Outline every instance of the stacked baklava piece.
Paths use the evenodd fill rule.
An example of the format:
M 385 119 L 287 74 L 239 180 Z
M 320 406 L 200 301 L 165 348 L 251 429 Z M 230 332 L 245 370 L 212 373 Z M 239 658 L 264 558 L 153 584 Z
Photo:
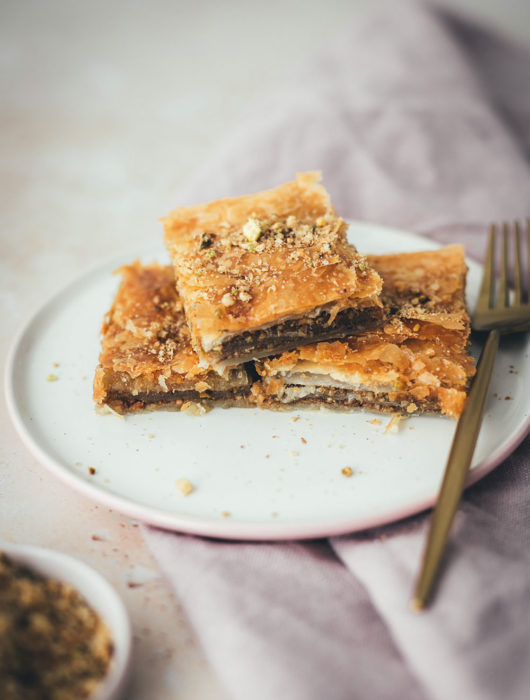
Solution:
M 470 325 L 464 301 L 466 267 L 461 245 L 428 252 L 363 257 L 346 239 L 347 224 L 337 216 L 317 173 L 304 173 L 294 181 L 262 193 L 176 209 L 162 221 L 172 266 L 133 264 L 121 268 L 122 281 L 113 304 L 103 323 L 101 361 L 96 371 L 94 396 L 97 406 L 121 413 L 159 407 L 258 405 L 264 408 L 326 407 L 347 409 L 360 407 L 394 413 L 442 413 L 456 418 L 462 409 L 474 365 L 468 351 Z

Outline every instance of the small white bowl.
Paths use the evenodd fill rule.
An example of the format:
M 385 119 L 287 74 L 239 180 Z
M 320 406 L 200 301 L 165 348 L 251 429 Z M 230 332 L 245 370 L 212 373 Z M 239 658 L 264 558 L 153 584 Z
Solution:
M 0 541 L 0 552 L 4 552 L 13 561 L 25 566 L 43 576 L 68 583 L 78 590 L 88 603 L 106 623 L 113 641 L 114 653 L 108 672 L 98 691 L 90 700 L 116 700 L 124 690 L 130 669 L 132 642 L 131 626 L 127 611 L 121 599 L 112 586 L 96 571 L 80 561 L 57 551 L 26 545 L 16 545 Z

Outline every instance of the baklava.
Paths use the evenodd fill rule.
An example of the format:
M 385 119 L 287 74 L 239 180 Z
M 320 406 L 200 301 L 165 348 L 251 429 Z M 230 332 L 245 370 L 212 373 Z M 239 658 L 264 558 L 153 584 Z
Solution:
M 466 309 L 464 295 L 467 270 L 462 246 L 451 246 L 434 251 L 375 256 L 368 256 L 368 261 L 383 278 L 383 301 L 387 314 L 387 320 L 382 328 L 335 342 L 323 342 L 305 346 L 279 356 L 262 360 L 255 365 L 262 380 L 254 385 L 253 392 L 256 401 L 264 407 L 326 406 L 344 409 L 358 407 L 378 411 L 407 414 L 438 413 L 457 418 L 462 411 L 470 380 L 474 373 L 474 363 L 468 352 L 470 321 Z
M 343 337 L 375 327 L 382 323 L 381 278 L 346 239 L 347 224 L 336 215 L 327 192 L 319 182 L 319 173 L 304 173 L 297 176 L 296 180 L 264 192 L 200 205 L 179 207 L 163 220 L 166 243 L 175 269 L 178 289 L 190 328 L 192 345 L 204 366 L 211 366 L 221 373 L 228 367 L 320 340 Z
M 222 377 L 212 370 L 200 367 L 198 359 L 191 346 L 189 332 L 181 303 L 178 296 L 172 267 L 155 264 L 145 265 L 136 262 L 120 269 L 122 280 L 113 304 L 104 321 L 102 329 L 102 348 L 94 382 L 94 400 L 99 408 L 123 413 L 145 409 L 172 408 L 181 409 L 191 404 L 205 407 L 215 404 L 226 406 L 245 405 L 251 388 L 245 367 L 234 368 Z

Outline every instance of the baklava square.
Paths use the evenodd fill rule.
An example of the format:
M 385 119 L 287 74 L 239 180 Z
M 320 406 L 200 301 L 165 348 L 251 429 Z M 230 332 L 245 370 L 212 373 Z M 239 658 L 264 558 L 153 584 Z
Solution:
M 94 382 L 94 399 L 98 408 L 124 413 L 146 409 L 165 408 L 183 409 L 191 404 L 206 407 L 216 404 L 227 405 L 245 405 L 249 395 L 250 383 L 244 367 L 234 369 L 222 377 L 212 370 L 201 367 L 197 356 L 191 346 L 189 332 L 181 303 L 176 289 L 173 268 L 156 264 L 144 265 L 137 261 L 119 269 L 122 280 L 112 306 L 105 318 L 102 329 L 102 347 Z
M 228 367 L 320 340 L 347 336 L 381 325 L 384 311 L 380 300 L 381 278 L 346 239 L 347 224 L 337 216 L 317 172 L 297 175 L 296 180 L 264 192 L 200 205 L 179 207 L 163 220 L 166 244 L 175 268 L 178 290 L 183 303 L 191 334 L 191 343 L 204 365 L 210 365 L 221 373 Z
M 456 245 L 433 251 L 374 256 L 368 256 L 368 261 L 383 278 L 383 301 L 388 315 L 384 327 L 335 342 L 323 342 L 306 346 L 258 362 L 255 366 L 262 380 L 253 386 L 254 399 L 264 407 L 326 406 L 345 409 L 359 407 L 377 411 L 407 414 L 438 413 L 457 418 L 462 411 L 470 381 L 475 371 L 473 360 L 468 351 L 470 327 L 470 321 L 465 304 L 465 283 L 467 270 L 462 246 Z

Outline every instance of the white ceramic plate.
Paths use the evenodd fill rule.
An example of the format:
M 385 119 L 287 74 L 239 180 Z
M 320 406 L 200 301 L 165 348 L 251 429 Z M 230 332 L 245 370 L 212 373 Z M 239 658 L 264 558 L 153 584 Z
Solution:
M 283 539 L 328 536 L 383 524 L 423 510 L 434 502 L 455 426 L 453 420 L 425 415 L 404 420 L 397 434 L 384 433 L 389 419 L 383 416 L 379 425 L 370 424 L 375 414 L 310 411 L 280 413 L 249 409 L 214 410 L 201 417 L 162 411 L 122 418 L 95 414 L 92 399 L 92 378 L 99 351 L 99 327 L 119 283 L 112 270 L 134 258 L 133 253 L 106 264 L 80 278 L 48 302 L 26 325 L 12 348 L 7 367 L 6 392 L 10 412 L 20 436 L 37 459 L 56 476 L 93 499 L 146 522 L 171 529 L 216 537 L 251 539 Z M 530 394 L 529 335 L 503 341 L 468 483 L 478 480 L 501 462 L 522 440 L 529 428 Z M 436 248 L 431 242 L 408 233 L 364 223 L 351 223 L 350 238 L 363 252 L 378 254 Z M 469 261 L 468 302 L 473 307 L 481 269 Z M 174 487 L 178 478 L 189 478 L 196 490 L 186 498 Z M 161 247 L 139 257 L 146 262 L 168 260 Z M 354 476 L 345 478 L 340 470 L 350 465 Z M 56 375 L 57 381 L 46 381 L 50 374 Z
M 112 586 L 96 571 L 84 563 L 61 552 L 34 546 L 10 544 L 0 541 L 0 549 L 14 561 L 29 568 L 47 578 L 52 578 L 72 585 L 85 599 L 106 623 L 114 644 L 113 658 L 106 676 L 91 700 L 113 700 L 120 696 L 126 686 L 130 668 L 132 641 L 131 625 L 126 609 L 121 599 Z

